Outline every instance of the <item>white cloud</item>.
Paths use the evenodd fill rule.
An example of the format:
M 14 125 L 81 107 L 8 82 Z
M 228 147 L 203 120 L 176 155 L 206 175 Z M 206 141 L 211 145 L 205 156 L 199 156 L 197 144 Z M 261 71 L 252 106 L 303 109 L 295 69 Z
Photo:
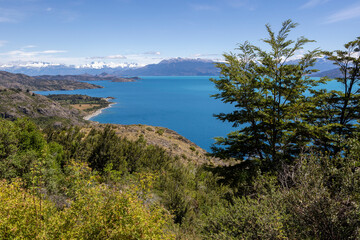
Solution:
M 199 54 L 194 54 L 193 57 L 217 57 L 221 56 L 221 54 L 213 53 L 208 53 L 204 54 L 198 53 Z
M 15 50 L 7 52 L 1 53 L 0 52 L 0 56 L 5 56 L 13 58 L 21 58 L 19 59 L 20 61 L 22 57 L 31 57 L 45 55 L 47 55 L 61 53 L 67 52 L 63 50 L 53 50 L 37 51 L 27 52 L 23 50 L 25 49 L 21 49 L 19 50 Z
M 68 51 L 63 50 L 44 50 L 46 51 L 35 52 L 33 53 L 44 54 L 49 54 L 64 53 Z
M 126 57 L 122 55 L 111 55 L 106 57 L 109 59 L 126 59 Z
M 333 23 L 351 19 L 360 17 L 360 5 L 355 5 L 341 10 L 333 14 L 328 17 L 325 23 Z
M 153 57 L 155 56 L 159 56 L 159 54 L 155 54 L 151 55 L 150 54 L 146 54 L 142 53 L 144 54 L 132 54 L 126 55 L 127 59 L 127 61 L 134 62 L 138 63 L 139 66 L 144 66 L 148 64 L 152 64 L 160 62 L 160 61 L 164 59 L 161 57 Z
M 117 54 L 119 55 L 100 56 L 88 57 L 88 59 L 127 59 L 127 57 L 123 55 Z
M 199 53 L 191 55 L 188 57 L 191 59 L 197 58 L 198 59 L 206 60 L 214 62 L 224 62 L 225 60 L 222 54 L 214 53 Z
M 34 48 L 37 46 L 33 45 L 27 45 L 21 48 L 22 49 Z
M 147 51 L 149 52 L 145 52 L 142 54 L 147 55 L 160 55 L 162 54 L 158 51 Z
M 312 8 L 322 4 L 324 4 L 330 0 L 309 0 L 309 1 L 305 3 L 305 4 L 300 7 L 300 9 Z

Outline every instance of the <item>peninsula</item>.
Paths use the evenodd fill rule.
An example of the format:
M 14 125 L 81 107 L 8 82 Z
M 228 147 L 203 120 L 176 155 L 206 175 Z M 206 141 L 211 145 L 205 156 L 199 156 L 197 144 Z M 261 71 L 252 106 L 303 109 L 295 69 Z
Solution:
M 21 74 L 15 74 L 3 71 L 0 71 L 0 86 L 6 88 L 20 89 L 26 91 L 26 90 L 31 91 L 41 91 L 64 90 L 87 89 L 103 88 L 100 86 L 84 82 L 67 79 L 51 79 L 32 77 L 27 75 Z

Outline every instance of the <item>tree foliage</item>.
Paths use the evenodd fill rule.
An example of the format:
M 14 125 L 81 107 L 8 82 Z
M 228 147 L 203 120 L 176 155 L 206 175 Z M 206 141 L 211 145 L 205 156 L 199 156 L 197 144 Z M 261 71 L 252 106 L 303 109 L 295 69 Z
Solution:
M 288 40 L 288 33 L 298 25 L 287 19 L 283 24 L 279 32 L 275 34 L 269 25 L 266 25 L 269 37 L 263 40 L 270 50 L 264 50 L 247 42 L 239 45 L 240 54 L 225 54 L 226 63 L 216 64 L 221 70 L 220 79 L 212 79 L 220 93 L 214 95 L 214 97 L 222 100 L 223 102 L 233 104 L 235 110 L 230 113 L 221 113 L 215 116 L 220 120 L 231 122 L 238 130 L 230 133 L 226 138 L 217 138 L 217 143 L 221 147 L 213 147 L 214 153 L 218 156 L 249 160 L 256 160 L 276 166 L 281 161 L 291 160 L 299 154 L 300 150 L 310 142 L 311 127 L 303 120 L 310 107 L 311 103 L 306 95 L 309 90 L 322 81 L 313 79 L 306 75 L 316 71 L 309 68 L 315 64 L 315 57 L 319 56 L 320 51 L 316 49 L 305 54 L 297 64 L 288 64 L 287 60 L 295 55 L 304 45 L 313 41 L 300 37 L 296 41 Z
M 221 202 L 209 211 L 202 232 L 205 239 L 358 239 L 360 233 L 359 210 L 360 185 L 359 138 L 349 140 L 345 143 L 351 150 L 351 156 L 331 158 L 313 153 L 296 159 L 294 163 L 282 166 L 276 174 L 260 173 L 251 183 L 252 193 L 236 198 L 230 202 Z
M 357 126 L 356 123 L 360 117 L 360 94 L 359 90 L 360 76 L 360 58 L 359 54 L 360 50 L 360 37 L 355 40 L 344 44 L 345 50 L 338 50 L 330 52 L 328 51 L 324 52 L 328 59 L 332 61 L 339 69 L 342 76 L 335 79 L 342 86 L 339 89 L 330 91 L 325 97 L 321 105 L 321 109 L 323 109 L 324 117 L 318 122 L 330 126 L 329 130 L 332 134 L 337 136 L 338 138 L 327 139 L 327 144 L 331 144 L 333 149 L 325 149 L 339 152 L 342 147 L 341 139 L 345 139 L 353 136 L 356 131 Z
M 239 54 L 225 54 L 226 63 L 216 64 L 221 70 L 220 79 L 211 79 L 220 92 L 213 97 L 234 105 L 234 112 L 215 115 L 221 120 L 231 122 L 238 130 L 230 133 L 227 137 L 217 139 L 218 146 L 213 148 L 216 156 L 243 160 L 231 166 L 222 166 L 209 169 L 221 177 L 219 183 L 228 185 L 234 190 L 234 196 L 209 211 L 202 232 L 204 238 L 239 239 L 245 238 L 256 239 L 358 239 L 360 227 L 359 216 L 359 136 L 358 132 L 359 110 L 359 64 L 360 38 L 345 44 L 345 51 L 322 52 L 341 69 L 342 77 L 336 79 L 343 87 L 332 91 L 317 87 L 331 79 L 312 78 L 308 75 L 317 70 L 312 69 L 317 56 L 322 53 L 317 49 L 307 52 L 295 65 L 286 61 L 311 40 L 301 37 L 295 41 L 287 40 L 288 34 L 296 25 L 289 20 L 284 22 L 280 30 L 276 35 L 267 24 L 269 38 L 262 40 L 271 49 L 266 51 L 247 42 L 238 46 Z

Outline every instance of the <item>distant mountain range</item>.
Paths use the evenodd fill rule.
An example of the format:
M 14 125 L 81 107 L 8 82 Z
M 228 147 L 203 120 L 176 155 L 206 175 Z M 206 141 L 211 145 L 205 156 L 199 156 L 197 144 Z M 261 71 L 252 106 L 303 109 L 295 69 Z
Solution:
M 329 70 L 316 73 L 312 74 L 313 77 L 324 77 L 326 76 L 330 78 L 337 78 L 342 77 L 342 74 L 339 68 L 337 68 Z
M 135 64 L 112 64 L 112 65 L 96 62 L 90 64 L 79 66 L 55 65 L 47 63 L 35 63 L 24 65 L 6 65 L 0 66 L 0 70 L 16 73 L 20 73 L 32 76 L 41 75 L 74 75 L 89 74 L 94 75 L 109 74 L 115 76 L 215 76 L 219 75 L 220 71 L 212 60 L 200 59 L 175 58 L 173 59 L 164 60 L 156 64 L 150 64 L 143 67 L 139 67 Z M 324 58 L 319 58 L 314 68 L 321 71 L 312 76 L 323 76 L 330 73 L 329 70 L 337 72 L 332 62 Z M 299 60 L 292 60 L 288 63 L 295 63 Z
M 36 62 L 32 63 L 15 65 L 0 65 L 0 70 L 9 72 L 14 73 L 20 73 L 25 74 L 30 76 L 45 75 L 78 75 L 85 74 L 98 75 L 102 73 L 111 73 L 117 70 L 125 70 L 129 68 L 134 68 L 138 66 L 135 64 L 119 64 L 115 65 L 111 64 L 107 64 L 99 62 L 93 62 L 93 63 L 80 66 L 59 64 L 53 64 L 41 62 Z
M 113 72 L 114 75 L 133 76 L 210 76 L 219 75 L 220 71 L 219 69 L 215 67 L 215 62 L 210 60 L 198 59 L 189 59 L 177 58 L 175 59 L 164 60 L 157 64 L 150 64 L 144 67 L 139 68 L 135 68 L 121 69 L 123 70 Z
M 95 63 L 87 65 L 79 66 L 53 65 L 46 63 L 36 63 L 24 65 L 6 65 L 0 66 L 0 70 L 15 73 L 20 73 L 32 76 L 43 75 L 79 75 L 83 74 L 100 75 L 105 73 L 117 76 L 186 76 L 191 75 L 195 76 L 202 75 L 202 76 L 209 75 L 219 75 L 219 70 L 215 66 L 213 61 L 201 59 L 192 59 L 176 58 L 174 59 L 164 60 L 157 64 L 151 64 L 143 67 L 139 67 L 135 64 L 128 64 L 117 66 L 111 66 L 104 64 Z

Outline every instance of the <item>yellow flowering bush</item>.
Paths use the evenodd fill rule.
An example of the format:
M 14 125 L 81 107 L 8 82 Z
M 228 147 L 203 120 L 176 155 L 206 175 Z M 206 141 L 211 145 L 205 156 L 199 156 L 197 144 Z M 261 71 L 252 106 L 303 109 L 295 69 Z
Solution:
M 98 184 L 79 191 L 74 200 L 68 200 L 69 206 L 61 210 L 57 210 L 51 202 L 35 196 L 30 192 L 22 188 L 19 182 L 8 183 L 5 181 L 0 181 L 0 239 L 174 239 L 174 235 L 167 229 L 167 224 L 172 221 L 170 217 L 161 207 L 146 207 L 134 192 L 128 191 L 124 192 L 116 189 L 107 187 L 105 184 Z

